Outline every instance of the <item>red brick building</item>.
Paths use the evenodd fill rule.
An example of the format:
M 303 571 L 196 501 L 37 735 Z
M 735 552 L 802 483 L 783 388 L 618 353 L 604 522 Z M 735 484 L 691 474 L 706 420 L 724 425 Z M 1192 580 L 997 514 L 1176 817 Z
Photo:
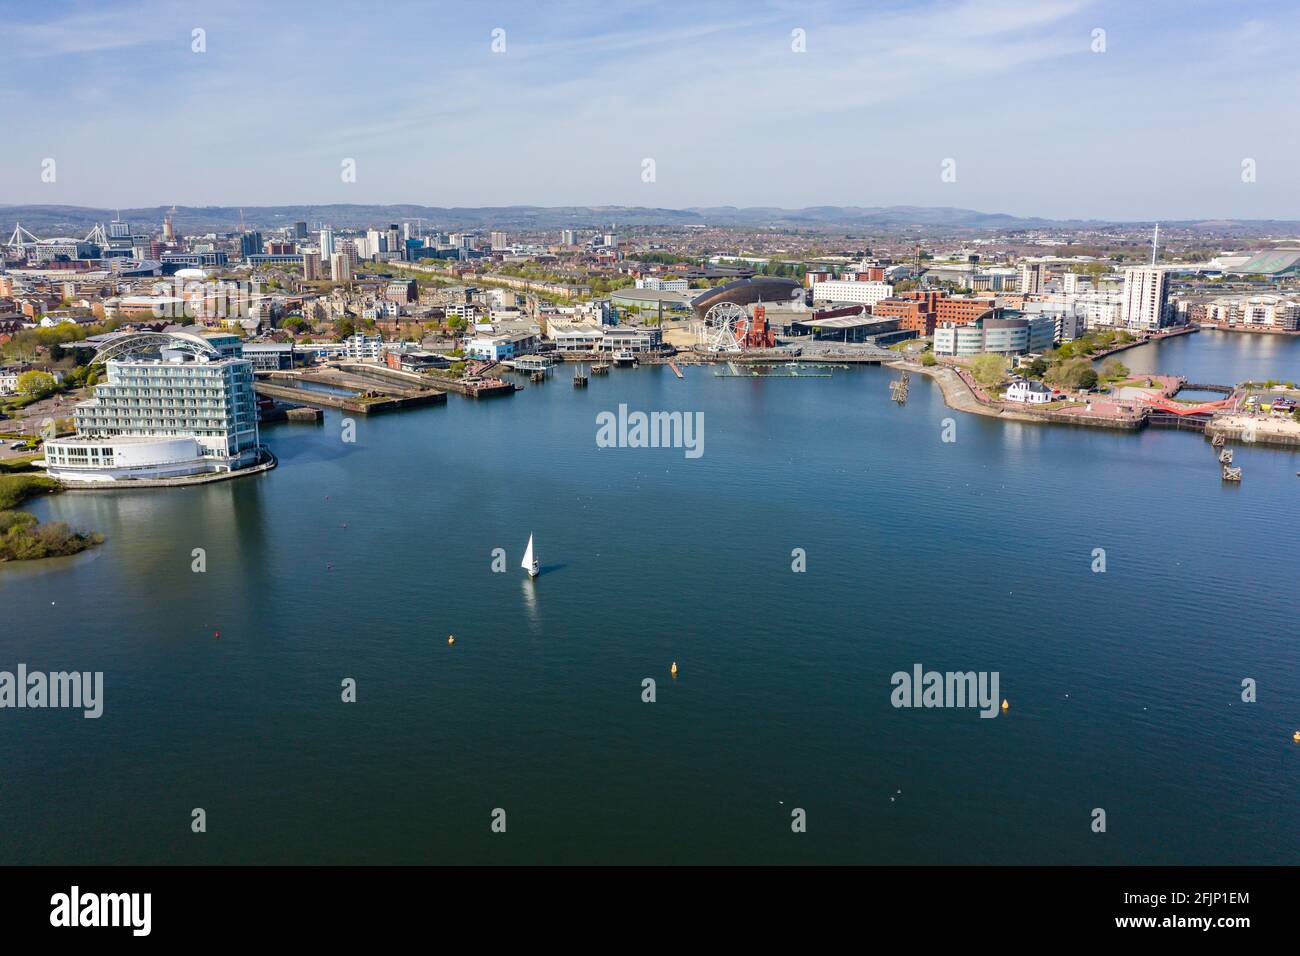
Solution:
M 914 331 L 921 337 L 932 335 L 936 324 L 935 313 L 925 300 L 893 297 L 879 301 L 872 307 L 872 314 L 878 317 L 897 317 L 900 321 L 900 329 Z

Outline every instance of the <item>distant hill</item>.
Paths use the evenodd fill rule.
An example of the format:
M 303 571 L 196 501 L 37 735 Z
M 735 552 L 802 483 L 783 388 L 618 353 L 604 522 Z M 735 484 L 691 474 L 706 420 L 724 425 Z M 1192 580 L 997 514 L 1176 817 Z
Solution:
M 1111 221 L 1028 218 L 949 207 L 890 206 L 886 207 L 820 206 L 797 209 L 731 206 L 675 209 L 647 207 L 597 206 L 548 207 L 522 206 L 445 208 L 414 205 L 333 204 L 242 208 L 243 222 L 250 228 L 269 230 L 299 221 L 326 223 L 338 228 L 375 227 L 408 219 L 420 219 L 438 229 L 541 229 L 703 225 L 740 228 L 780 228 L 824 231 L 875 230 L 903 231 L 912 228 L 970 234 L 1043 228 L 1082 229 L 1124 224 Z M 119 212 L 126 221 L 159 227 L 170 207 L 161 206 L 115 210 L 63 205 L 0 205 L 0 239 L 7 238 L 15 220 L 39 236 L 84 235 L 97 223 L 108 223 Z M 184 234 L 238 231 L 242 209 L 230 206 L 180 207 L 173 218 L 177 229 Z M 1206 232 L 1256 234 L 1300 231 L 1296 221 L 1206 220 L 1164 224 Z

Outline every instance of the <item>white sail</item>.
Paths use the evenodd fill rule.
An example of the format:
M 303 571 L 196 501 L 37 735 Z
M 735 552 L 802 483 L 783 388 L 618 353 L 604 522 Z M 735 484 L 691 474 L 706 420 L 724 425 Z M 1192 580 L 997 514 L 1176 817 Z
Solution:
M 534 557 L 533 536 L 530 536 L 522 562 L 522 567 L 531 575 L 535 576 L 538 571 L 538 566 Z

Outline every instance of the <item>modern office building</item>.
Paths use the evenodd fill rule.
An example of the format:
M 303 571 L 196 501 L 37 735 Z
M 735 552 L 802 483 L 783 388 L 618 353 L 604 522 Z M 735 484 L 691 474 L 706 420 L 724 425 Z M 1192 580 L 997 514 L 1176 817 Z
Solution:
M 521 333 L 509 335 L 480 335 L 469 340 L 465 346 L 465 354 L 473 359 L 500 361 L 513 358 L 537 351 L 539 340 L 538 336 L 528 333 Z
M 668 278 L 656 276 L 646 276 L 635 279 L 635 288 L 662 291 L 668 291 L 684 293 L 689 292 L 689 282 L 684 278 Z
M 816 282 L 812 287 L 812 296 L 814 303 L 827 301 L 871 305 L 893 296 L 893 286 L 884 282 L 828 279 Z
M 994 353 L 1006 355 L 1045 351 L 1053 347 L 1056 328 L 1054 317 L 1050 315 L 1036 316 L 1023 315 L 998 318 L 987 317 L 966 325 L 943 323 L 934 329 L 933 350 L 938 356 L 969 357 L 985 353 Z
M 180 267 L 201 267 L 226 265 L 228 261 L 228 254 L 223 250 L 208 250 L 210 251 L 174 252 L 161 252 L 160 261 L 164 266 L 173 265 Z
M 188 332 L 125 332 L 108 338 L 94 359 L 105 366 L 107 380 L 96 386 L 93 399 L 75 406 L 76 437 L 48 440 L 44 446 L 46 471 L 50 476 L 69 483 L 101 483 L 168 478 L 233 471 L 257 464 L 260 452 L 253 364 L 221 342 Z
M 334 246 L 334 237 L 333 230 L 329 227 L 325 227 L 320 230 L 320 253 L 323 261 L 330 261 L 335 251 Z

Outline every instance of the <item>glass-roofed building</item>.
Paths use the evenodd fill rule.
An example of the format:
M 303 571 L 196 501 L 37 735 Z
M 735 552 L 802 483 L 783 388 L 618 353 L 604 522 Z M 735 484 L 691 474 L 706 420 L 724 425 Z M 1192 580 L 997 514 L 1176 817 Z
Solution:
M 203 336 L 185 332 L 126 332 L 106 340 L 93 361 L 105 367 L 107 381 L 96 386 L 94 398 L 75 407 L 76 436 L 45 441 L 45 465 L 49 476 L 68 482 L 115 482 L 176 477 L 232 471 L 258 464 L 260 454 L 253 366 L 228 341 L 214 342 Z

